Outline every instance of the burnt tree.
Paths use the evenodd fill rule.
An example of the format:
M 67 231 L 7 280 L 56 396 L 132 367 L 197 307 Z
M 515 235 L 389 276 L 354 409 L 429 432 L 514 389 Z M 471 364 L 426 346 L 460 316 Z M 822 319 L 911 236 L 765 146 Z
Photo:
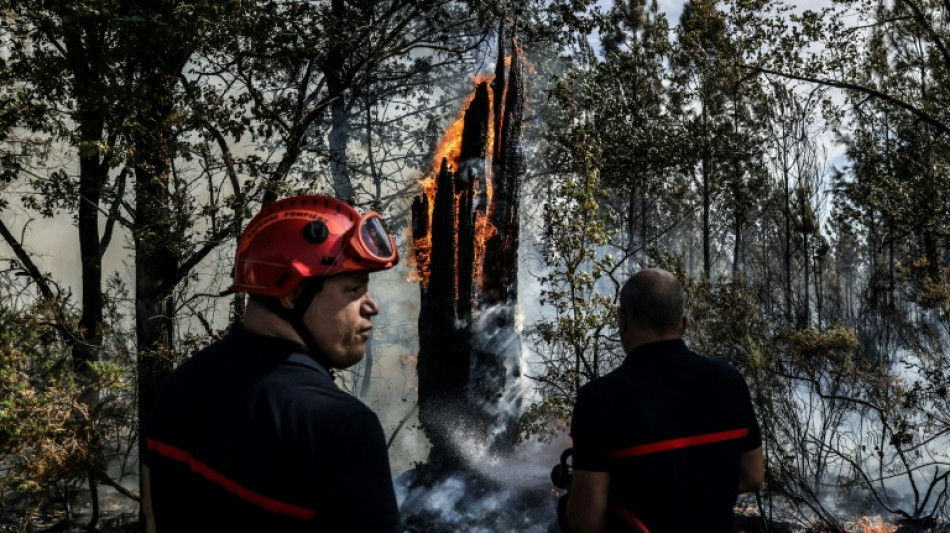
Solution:
M 496 231 L 485 244 L 479 324 L 474 332 L 473 343 L 474 369 L 472 381 L 475 385 L 474 396 L 478 417 L 491 436 L 494 449 L 504 452 L 513 445 L 517 436 L 517 420 L 520 410 L 519 398 L 506 398 L 501 395 L 507 382 L 520 377 L 521 342 L 515 328 L 515 310 L 517 302 L 519 226 L 519 201 L 525 166 L 522 141 L 525 88 L 525 61 L 516 43 L 512 39 L 511 62 L 503 112 L 495 111 L 502 116 L 500 132 L 498 131 L 492 175 L 493 196 L 489 212 L 489 221 Z
M 431 444 L 430 463 L 437 468 L 453 469 L 459 466 L 455 454 L 448 453 L 450 441 L 447 432 L 447 421 L 459 416 L 464 408 L 469 375 L 469 361 L 459 357 L 456 348 L 457 284 L 455 223 L 456 215 L 454 176 L 449 169 L 448 161 L 443 159 L 438 178 L 429 236 L 429 260 L 430 268 L 428 281 L 422 288 L 419 327 L 420 344 L 417 370 L 419 383 L 419 417 L 422 428 Z M 428 201 L 417 201 L 413 210 L 414 215 L 420 211 L 423 217 L 428 218 Z M 415 230 L 421 227 L 422 223 L 414 223 Z
M 460 430 L 477 439 L 490 441 L 498 448 L 508 448 L 515 436 L 517 404 L 500 405 L 507 380 L 518 375 L 507 368 L 517 368 L 521 345 L 514 327 L 514 306 L 517 292 L 518 198 L 524 166 L 520 140 L 524 92 L 523 60 L 516 55 L 513 59 L 505 99 L 498 93 L 505 87 L 497 81 L 504 78 L 504 58 L 500 60 L 501 75 L 496 75 L 494 102 L 504 102 L 504 115 L 495 107 L 495 120 L 491 121 L 492 101 L 488 83 L 480 83 L 463 117 L 459 152 L 450 159 L 442 160 L 433 195 L 416 197 L 412 210 L 416 261 L 422 283 L 419 322 L 420 344 L 418 362 L 420 423 L 431 445 L 429 465 L 441 471 L 463 467 L 460 452 L 452 447 L 452 431 Z M 495 125 L 496 153 L 491 179 L 485 174 L 491 126 Z M 493 187 L 492 204 L 488 206 L 488 187 Z

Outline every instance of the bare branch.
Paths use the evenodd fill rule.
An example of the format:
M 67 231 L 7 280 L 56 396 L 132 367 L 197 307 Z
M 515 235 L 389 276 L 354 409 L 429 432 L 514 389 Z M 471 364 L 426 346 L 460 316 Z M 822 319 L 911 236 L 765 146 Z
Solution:
M 33 261 L 30 255 L 23 246 L 8 229 L 4 222 L 0 219 L 0 234 L 7 243 L 13 250 L 25 270 L 34 283 L 36 283 L 43 297 L 51 301 L 55 299 L 55 295 L 46 278 Z
M 921 120 L 935 127 L 943 134 L 950 134 L 950 125 L 944 123 L 917 107 L 895 97 L 872 88 L 853 83 L 830 79 L 813 77 L 778 71 L 760 66 L 740 64 L 736 64 L 741 68 L 752 70 L 759 73 L 779 76 L 784 78 L 838 88 L 865 94 L 884 101 L 910 112 Z

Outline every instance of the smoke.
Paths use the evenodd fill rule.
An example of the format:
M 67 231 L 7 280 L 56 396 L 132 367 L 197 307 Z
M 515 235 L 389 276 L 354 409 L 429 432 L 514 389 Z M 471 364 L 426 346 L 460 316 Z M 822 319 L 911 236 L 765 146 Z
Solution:
M 475 394 L 475 385 L 471 389 L 471 400 L 478 402 L 481 409 L 495 420 L 495 426 L 488 431 L 492 437 L 511 430 L 521 414 L 521 402 L 529 386 L 522 377 L 524 373 L 524 360 L 520 332 L 515 327 L 515 305 L 511 303 L 503 303 L 480 310 L 476 315 L 472 330 L 472 341 L 473 351 L 493 355 L 504 370 L 504 381 L 497 383 L 498 393 L 489 402 Z M 487 374 L 476 366 L 477 361 L 473 358 L 471 371 L 472 383 L 491 382 L 498 378 Z
M 502 486 L 520 489 L 548 490 L 553 488 L 549 475 L 552 467 L 559 462 L 561 452 L 569 445 L 567 435 L 561 435 L 544 443 L 535 439 L 521 442 L 512 450 L 504 454 L 499 453 L 492 448 L 491 444 L 472 432 L 466 431 L 462 428 L 457 428 L 451 432 L 451 442 L 465 462 L 468 467 L 482 476 Z
M 405 531 L 492 533 L 507 531 L 518 531 L 530 533 L 544 533 L 556 531 L 556 494 L 542 489 L 530 490 L 508 487 L 494 487 L 475 476 L 464 473 L 453 474 L 428 485 L 418 485 L 412 471 L 395 479 L 396 495 L 403 517 Z

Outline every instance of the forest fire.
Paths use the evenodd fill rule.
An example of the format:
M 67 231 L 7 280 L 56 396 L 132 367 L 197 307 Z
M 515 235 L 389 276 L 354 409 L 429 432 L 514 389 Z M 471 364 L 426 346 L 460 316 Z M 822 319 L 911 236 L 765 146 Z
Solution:
M 449 125 L 438 144 L 433 157 L 432 170 L 421 181 L 424 197 L 423 201 L 426 206 L 427 220 L 425 224 L 428 229 L 416 237 L 415 230 L 413 243 L 415 267 L 409 280 L 418 281 L 424 286 L 428 284 L 430 269 L 432 239 L 431 235 L 432 221 L 436 203 L 437 183 L 444 164 L 447 163 L 449 171 L 453 170 L 460 171 L 464 162 L 462 158 L 463 138 L 467 112 L 479 93 L 478 86 L 490 86 L 496 75 L 477 75 L 474 80 L 476 88 L 467 98 L 459 116 Z M 485 242 L 495 233 L 493 225 L 488 221 L 485 209 L 481 209 L 476 213 L 475 228 L 475 256 L 478 262 L 483 258 Z M 492 192 L 491 181 L 482 177 L 473 184 L 474 194 L 484 196 L 486 204 L 491 202 Z M 493 128 L 486 128 L 485 152 L 489 161 L 494 150 L 495 134 Z M 463 191 L 456 191 L 456 213 L 462 208 Z M 494 111 L 490 98 L 487 102 L 487 110 L 490 117 Z M 511 60 L 510 55 L 506 60 L 507 65 Z M 456 235 L 458 232 L 458 224 L 456 219 Z M 479 276 L 481 268 L 477 268 Z
M 861 516 L 852 521 L 843 522 L 841 531 L 845 531 L 848 533 L 896 533 L 900 528 L 899 526 L 889 523 L 879 516 Z M 744 508 L 738 507 L 735 510 L 737 515 L 745 517 L 760 517 L 758 512 L 753 506 L 748 506 Z M 826 529 L 816 529 L 816 525 L 806 531 L 826 531 Z M 743 529 L 738 533 L 746 533 L 751 530 Z M 757 528 L 751 531 L 757 531 Z
M 888 523 L 878 516 L 875 517 L 865 516 L 859 518 L 852 523 L 847 523 L 848 530 L 853 533 L 895 533 L 899 527 Z
M 432 175 L 426 177 L 425 181 L 430 181 L 433 188 L 436 176 L 440 170 L 443 158 L 447 158 L 454 168 L 458 168 L 459 158 L 461 153 L 462 135 L 465 118 L 465 112 L 471 105 L 476 96 L 477 90 L 473 90 L 466 100 L 458 116 L 447 128 L 438 144 L 433 157 Z M 494 74 L 476 75 L 474 81 L 475 88 L 484 83 L 491 84 L 495 78 Z M 494 141 L 494 132 L 489 129 L 487 141 L 488 148 L 490 154 Z M 423 186 L 430 198 L 434 197 L 434 188 L 430 192 L 425 184 Z M 493 111 L 489 101 L 489 113 Z
M 434 155 L 432 169 L 421 182 L 423 191 L 412 203 L 412 236 L 414 245 L 415 275 L 421 290 L 418 369 L 420 398 L 419 415 L 421 426 L 430 442 L 429 467 L 446 472 L 464 468 L 457 448 L 451 442 L 457 438 L 459 423 L 492 446 L 514 441 L 518 399 L 502 398 L 501 390 L 518 380 L 521 349 L 514 323 L 517 278 L 518 218 L 520 180 L 524 172 L 521 139 L 525 91 L 526 63 L 516 43 L 512 42 L 510 58 L 499 55 L 494 74 L 475 77 L 475 87 L 464 108 L 446 131 Z

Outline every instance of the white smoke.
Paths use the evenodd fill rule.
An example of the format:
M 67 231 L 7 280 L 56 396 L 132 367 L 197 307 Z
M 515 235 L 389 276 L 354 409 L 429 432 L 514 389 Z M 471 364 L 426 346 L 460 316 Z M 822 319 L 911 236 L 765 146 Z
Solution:
M 410 475 L 395 479 L 397 502 L 404 513 L 405 531 L 449 531 L 463 533 L 494 533 L 516 531 L 531 533 L 545 533 L 554 530 L 556 519 L 556 496 L 553 492 L 535 491 L 531 493 L 513 488 L 487 489 L 476 479 L 460 473 L 443 478 L 430 486 L 414 486 Z M 436 529 L 431 529 L 431 524 L 438 524 Z

